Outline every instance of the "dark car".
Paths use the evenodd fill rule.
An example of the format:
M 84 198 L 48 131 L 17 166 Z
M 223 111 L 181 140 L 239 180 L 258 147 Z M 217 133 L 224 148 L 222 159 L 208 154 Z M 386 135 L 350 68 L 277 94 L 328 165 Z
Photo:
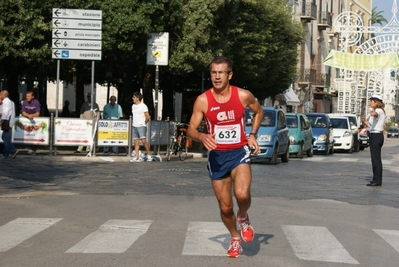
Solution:
M 323 113 L 305 113 L 311 125 L 314 139 L 313 145 L 313 149 L 314 153 L 318 153 L 317 152 L 325 154 L 334 154 L 334 135 L 332 125 L 330 119 L 328 115 Z
M 399 129 L 395 128 L 390 128 L 387 132 L 387 136 L 388 138 L 393 137 L 399 138 Z
M 359 128 L 359 148 L 360 150 L 364 150 L 365 148 L 369 147 L 369 142 L 368 129 L 366 128 Z

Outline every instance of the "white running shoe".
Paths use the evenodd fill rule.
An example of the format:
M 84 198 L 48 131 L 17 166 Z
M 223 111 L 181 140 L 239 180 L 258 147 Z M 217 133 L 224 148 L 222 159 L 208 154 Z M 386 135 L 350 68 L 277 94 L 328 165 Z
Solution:
M 135 157 L 131 159 L 130 162 L 143 162 L 143 159 L 141 158 L 137 158 Z

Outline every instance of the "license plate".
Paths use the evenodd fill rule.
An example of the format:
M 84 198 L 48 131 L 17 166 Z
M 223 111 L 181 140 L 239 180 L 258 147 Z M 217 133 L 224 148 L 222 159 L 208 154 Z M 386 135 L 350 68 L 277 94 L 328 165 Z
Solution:
M 367 144 L 367 141 L 362 141 L 362 144 Z

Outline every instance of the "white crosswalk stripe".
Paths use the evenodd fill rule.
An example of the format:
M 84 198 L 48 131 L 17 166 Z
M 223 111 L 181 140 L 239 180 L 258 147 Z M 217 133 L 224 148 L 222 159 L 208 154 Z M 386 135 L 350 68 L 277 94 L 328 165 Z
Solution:
M 373 229 L 374 233 L 375 232 L 388 243 L 398 252 L 399 252 L 399 231 L 395 230 L 387 230 Z
M 153 221 L 151 220 L 110 220 L 99 227 L 99 229 L 86 237 L 73 247 L 66 251 L 66 253 L 124 253 L 139 237 L 147 232 Z
M 337 161 L 341 162 L 357 162 L 360 160 L 357 158 L 342 158 Z
M 188 226 L 187 232 L 185 240 L 182 255 L 192 255 L 215 256 L 226 256 L 226 252 L 229 246 L 230 240 L 230 235 L 222 222 L 211 222 L 191 221 Z
M 341 263 L 354 264 L 359 264 L 345 249 L 342 245 L 326 227 L 305 226 L 291 225 L 283 225 L 282 228 L 289 242 L 297 257 L 303 260 L 317 261 Z
M 0 252 L 4 252 L 16 246 L 35 235 L 48 228 L 54 224 L 62 220 L 62 218 L 18 218 L 0 227 Z

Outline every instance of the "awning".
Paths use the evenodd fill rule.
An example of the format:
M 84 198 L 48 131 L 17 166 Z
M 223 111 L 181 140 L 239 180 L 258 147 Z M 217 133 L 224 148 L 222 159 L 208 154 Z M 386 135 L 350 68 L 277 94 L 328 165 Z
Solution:
M 286 103 L 287 105 L 296 106 L 300 105 L 300 101 L 299 99 L 292 88 L 291 86 L 285 93 L 284 96 L 286 100 Z

